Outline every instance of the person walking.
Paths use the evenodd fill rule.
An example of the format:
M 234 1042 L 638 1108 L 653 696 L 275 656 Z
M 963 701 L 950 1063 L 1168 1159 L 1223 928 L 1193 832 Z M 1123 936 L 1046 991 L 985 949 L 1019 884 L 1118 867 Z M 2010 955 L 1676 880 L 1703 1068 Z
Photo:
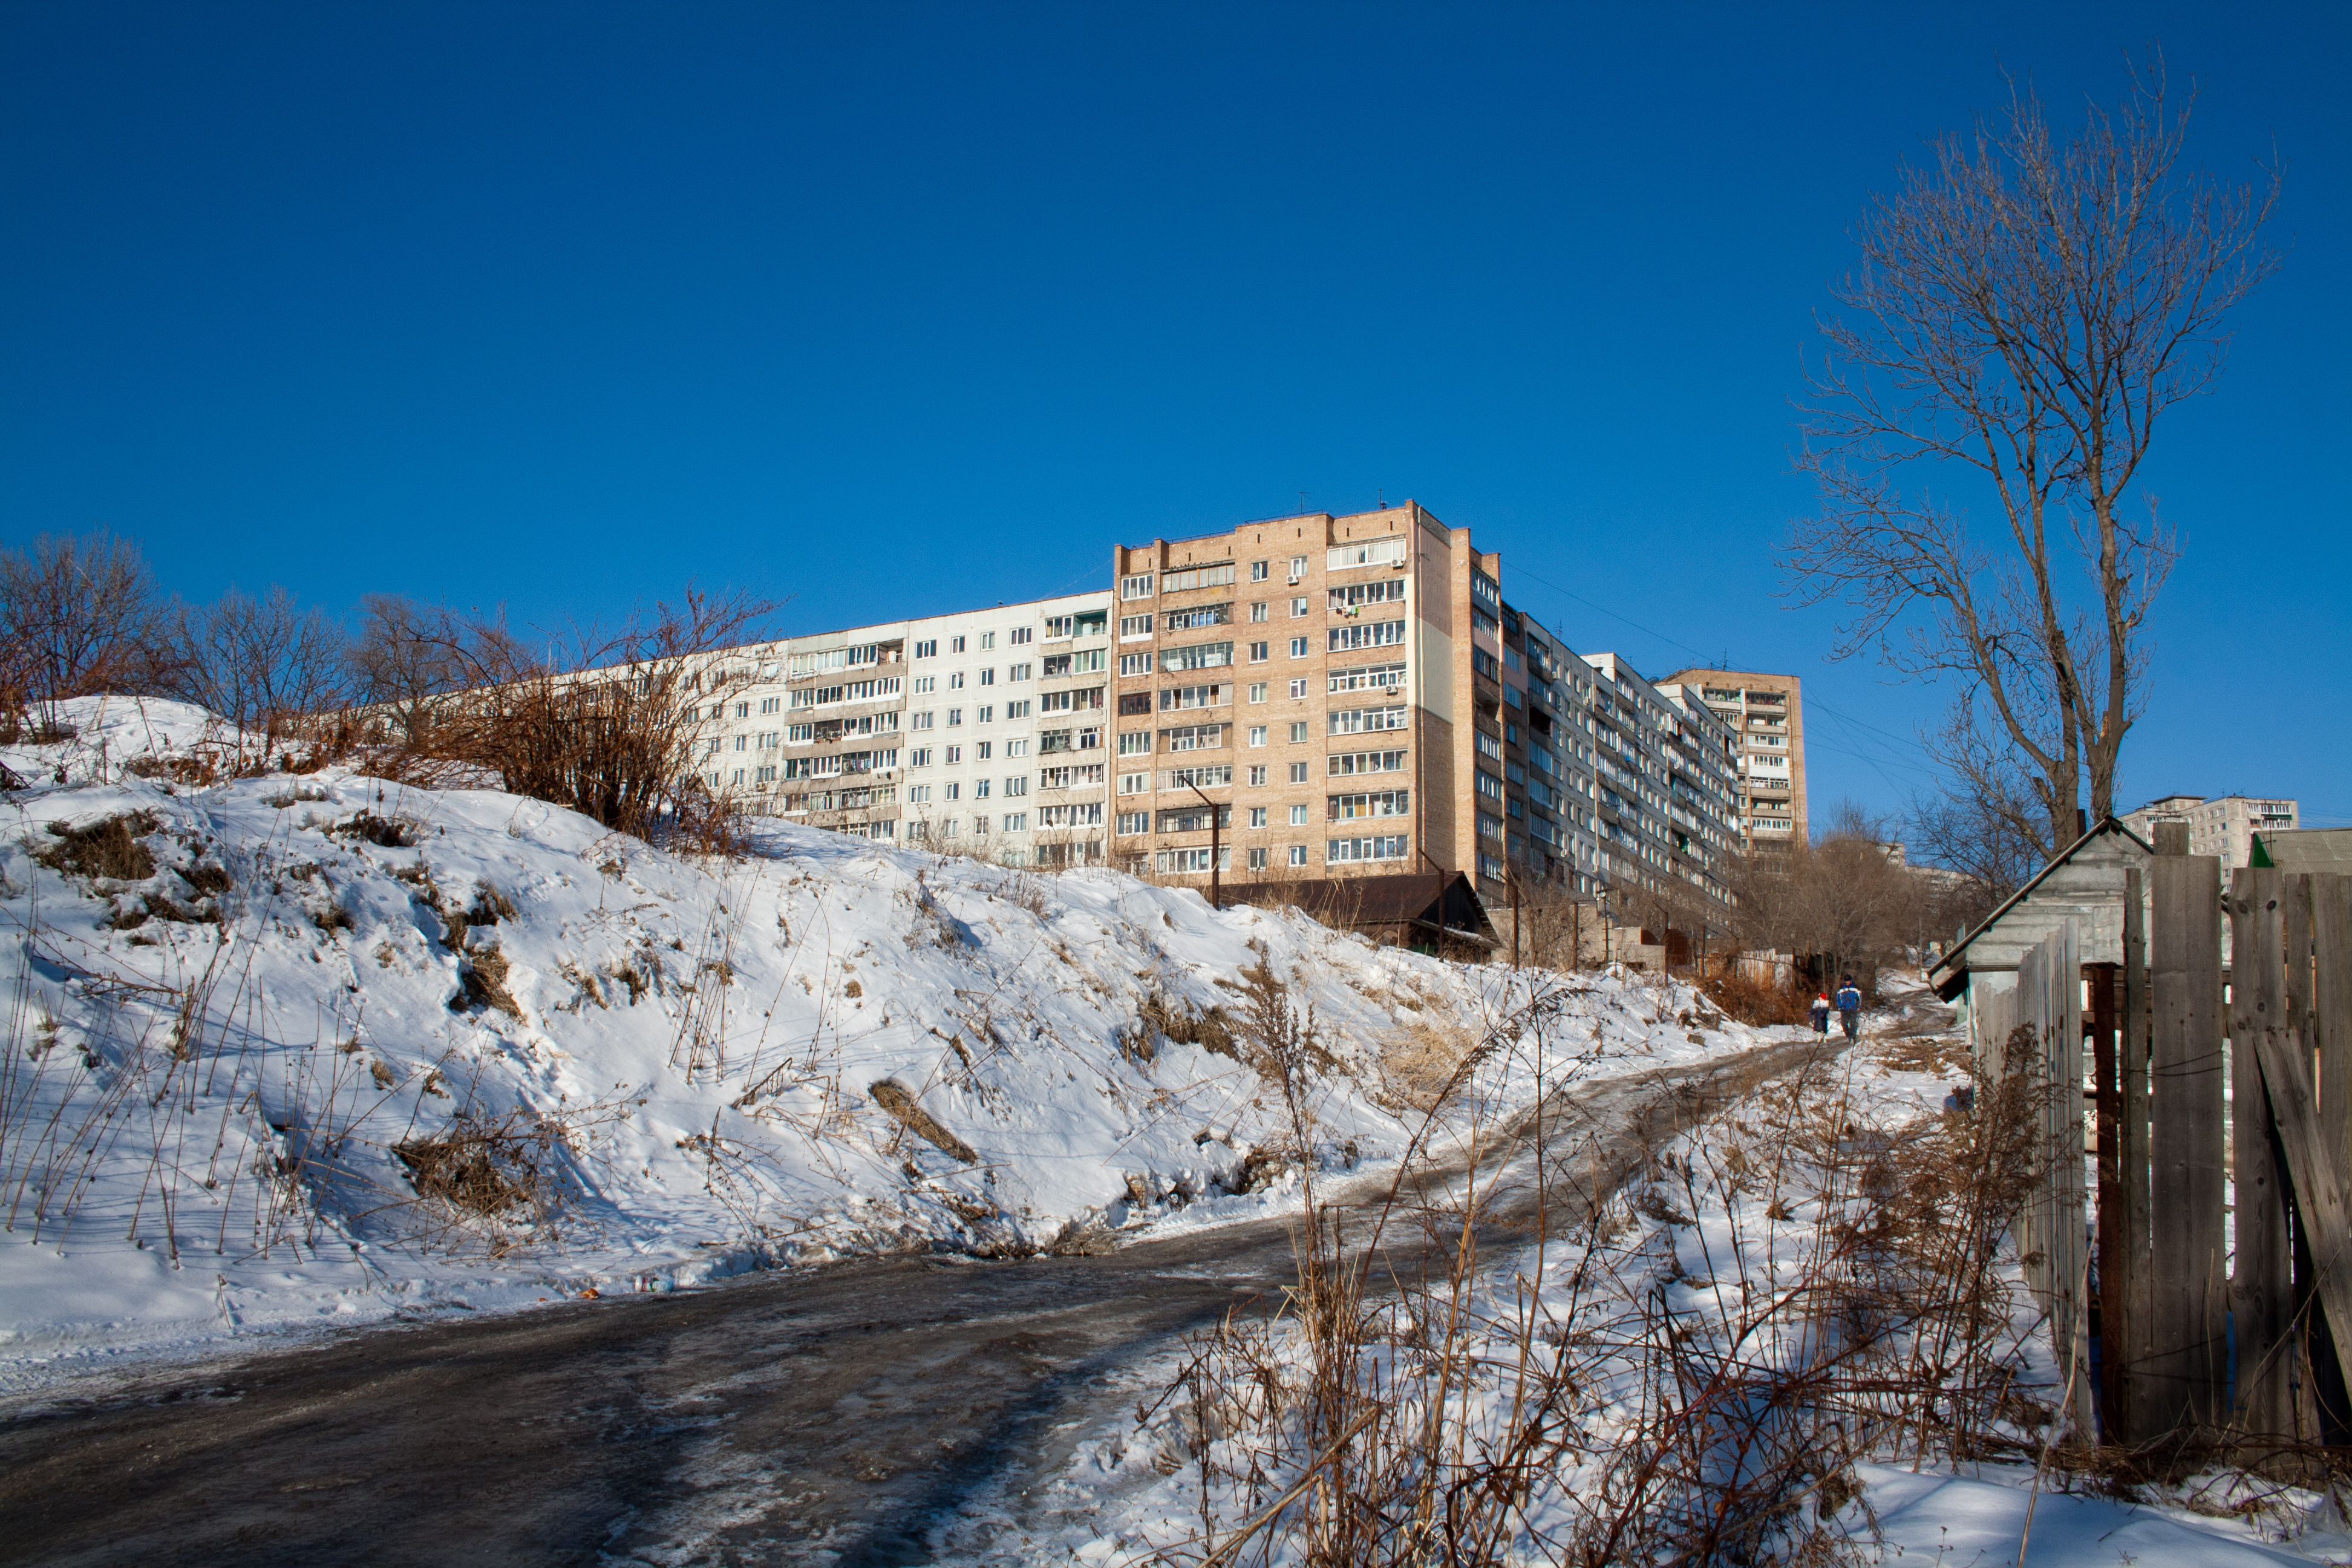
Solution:
M 1811 1005 L 1811 1017 L 1813 1029 L 1816 1034 L 1825 1037 L 1828 1030 L 1828 1021 L 1832 1006 L 1827 992 L 1823 992 L 1817 994 Z
M 1859 1016 L 1863 998 L 1850 973 L 1843 977 L 1841 987 L 1836 994 L 1835 1001 L 1844 1037 L 1849 1041 L 1857 1040 L 1859 1033 Z

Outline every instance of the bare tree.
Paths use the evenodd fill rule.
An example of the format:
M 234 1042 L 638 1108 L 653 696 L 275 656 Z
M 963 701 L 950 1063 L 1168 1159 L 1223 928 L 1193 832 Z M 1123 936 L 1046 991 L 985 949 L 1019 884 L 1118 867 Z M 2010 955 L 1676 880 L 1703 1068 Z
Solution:
M 2071 841 L 2085 781 L 2095 816 L 2113 811 L 2119 749 L 2145 700 L 2145 619 L 2178 552 L 2151 500 L 2144 524 L 2126 520 L 2125 501 L 2167 409 L 2212 386 L 2227 350 L 2221 318 L 2277 265 L 2258 237 L 2279 195 L 2275 164 L 2252 186 L 2228 186 L 2180 167 L 2192 103 L 2168 101 L 2160 58 L 2133 75 L 2121 108 L 2090 107 L 2080 133 L 2058 145 L 2035 97 L 2016 88 L 1999 119 L 1935 141 L 1928 166 L 1906 169 L 1894 195 L 1873 197 L 1856 231 L 1862 259 L 1832 291 L 1846 314 L 1822 321 L 1827 360 L 1810 384 L 1799 466 L 1816 478 L 1822 509 L 1795 525 L 1783 560 L 1800 601 L 1843 600 L 1855 614 L 1841 629 L 1837 658 L 1871 649 L 1912 677 L 1958 676 L 1956 729 L 2014 759 L 2039 803 L 2044 849 Z M 1965 476 L 1999 503 L 2000 528 L 1980 536 L 1931 480 Z
M 348 637 L 320 607 L 302 608 L 288 590 L 275 584 L 257 598 L 232 586 L 210 606 L 182 606 L 175 615 L 172 639 L 176 665 L 173 684 L 176 694 L 246 728 L 274 733 L 283 721 L 338 707 L 344 699 Z
M 136 544 L 100 529 L 87 535 L 37 536 L 27 552 L 0 550 L 0 699 L 11 713 L 30 706 L 44 727 L 56 727 L 55 705 L 64 699 L 103 691 L 144 692 L 152 689 L 158 674 L 156 654 L 161 611 L 153 578 Z
M 444 699 L 466 687 L 469 672 L 485 661 L 465 617 L 446 605 L 424 606 L 400 595 L 369 595 L 362 600 L 362 627 L 350 652 L 352 702 L 373 710 L 403 739 L 428 731 Z M 499 647 L 511 648 L 511 638 L 502 638 Z

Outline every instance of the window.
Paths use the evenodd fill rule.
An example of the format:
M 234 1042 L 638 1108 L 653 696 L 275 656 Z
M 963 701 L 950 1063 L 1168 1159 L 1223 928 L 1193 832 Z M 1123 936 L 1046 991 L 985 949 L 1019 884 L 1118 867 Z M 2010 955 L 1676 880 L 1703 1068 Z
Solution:
M 1262 703 L 1266 700 L 1267 686 L 1265 682 L 1250 683 L 1248 689 L 1248 700 L 1253 703 Z
M 924 676 L 912 679 L 908 687 L 909 694 L 928 694 L 935 691 L 936 677 Z
M 1328 732 L 1332 735 L 1404 730 L 1407 726 L 1408 709 L 1402 704 L 1385 707 L 1359 709 L 1330 711 L 1328 715 Z
M 951 745 L 945 748 L 944 763 L 949 765 L 960 763 L 962 759 L 962 747 Z
M 1401 662 L 1334 670 L 1328 675 L 1328 691 L 1334 694 L 1362 689 L 1399 690 L 1405 682 L 1406 666 Z
M 1161 619 L 1161 631 L 1167 633 L 1231 624 L 1232 604 L 1225 604 L 1199 606 L 1163 613 Z
M 966 651 L 966 638 L 961 635 L 951 638 L 950 651 L 953 653 L 961 653 Z
M 1269 642 L 1263 640 L 1249 643 L 1248 653 L 1248 660 L 1252 663 L 1263 663 L 1267 661 L 1269 657 Z
M 763 715 L 777 713 L 781 707 L 781 698 L 770 697 L 761 700 L 759 711 Z
M 1162 711 L 1178 710 L 1226 705 L 1230 702 L 1229 689 L 1220 684 L 1209 684 L 1164 689 L 1160 691 L 1159 710 Z
M 976 761 L 986 761 L 991 759 L 992 742 L 980 742 L 973 747 L 973 756 Z
M 1248 769 L 1247 783 L 1253 786 L 1264 786 L 1267 781 L 1267 768 L 1264 765 L 1255 765 Z
M 1253 828 L 1265 828 L 1267 825 L 1268 808 L 1261 806 L 1249 807 L 1248 826 Z
M 1198 764 L 1171 769 L 1165 773 L 1161 788 L 1171 790 L 1213 787 L 1230 785 L 1232 779 L 1231 764 Z
M 788 725 L 787 735 L 787 743 L 793 744 L 812 743 L 814 739 L 815 725 L 810 723 Z
M 1121 655 L 1118 674 L 1123 678 L 1150 675 L 1153 667 L 1153 655 L 1148 652 L 1134 654 Z
M 1303 868 L 1308 864 L 1307 848 L 1304 844 L 1294 844 L 1288 847 L 1288 865 L 1294 868 Z
M 1251 583 L 1267 581 L 1270 574 L 1270 563 L 1265 561 L 1251 563 L 1250 574 Z
M 1291 722 L 1289 732 L 1289 739 L 1292 743 L 1303 743 L 1308 739 L 1308 723 L 1304 721 Z
M 1172 752 L 1220 748 L 1224 744 L 1222 725 L 1208 724 L 1170 729 L 1160 732 L 1163 751 Z
M 1361 623 L 1330 628 L 1328 634 L 1328 646 L 1329 652 L 1386 647 L 1401 647 L 1405 641 L 1405 621 L 1400 620 Z M 1474 649 L 1474 655 L 1483 656 L 1483 650 Z
M 1033 704 L 1028 699 L 1006 703 L 1004 709 L 1004 714 L 1007 721 L 1022 720 L 1031 716 Z
M 1293 637 L 1289 643 L 1289 658 L 1299 658 L 1308 656 L 1308 639 L 1305 637 Z
M 1398 748 L 1394 750 L 1346 753 L 1334 753 L 1328 759 L 1328 772 L 1332 776 L 1350 776 L 1358 774 L 1404 771 L 1407 752 Z
M 1290 612 L 1292 618 L 1300 618 L 1309 614 L 1310 600 L 1304 596 L 1293 597 L 1290 603 Z
M 1327 570 L 1341 570 L 1358 566 L 1391 564 L 1407 560 L 1408 542 L 1402 536 L 1343 545 L 1327 551 Z
M 1303 679 L 1294 679 L 1289 682 L 1288 694 L 1292 699 L 1305 699 L 1307 694 L 1307 681 Z
M 1150 814 L 1146 812 L 1120 813 L 1116 816 L 1115 832 L 1121 836 L 1131 836 L 1146 834 L 1150 829 Z
M 1156 852 L 1153 858 L 1154 870 L 1160 874 L 1204 873 L 1210 870 L 1213 852 L 1207 846 L 1194 848 L 1165 849 Z M 1230 869 L 1231 846 L 1220 846 L 1215 852 L 1218 869 Z
M 992 722 L 994 713 L 993 706 L 982 706 L 977 710 L 976 722 L 984 724 Z
M 1478 794 L 1492 800 L 1500 801 L 1504 796 L 1504 787 L 1501 780 L 1482 769 L 1476 769 L 1475 773 L 1475 786 Z
M 1499 615 L 1502 607 L 1498 585 L 1491 579 L 1474 570 L 1471 575 L 1471 592 L 1474 601 L 1486 605 L 1496 614 Z
M 911 749 L 908 754 L 909 767 L 922 767 L 930 765 L 932 761 L 932 753 L 929 747 Z
M 1247 744 L 1252 747 L 1264 747 L 1267 742 L 1267 727 L 1262 725 L 1249 727 Z
M 1305 784 L 1308 777 L 1308 763 L 1302 762 L 1288 764 L 1288 779 L 1291 784 Z
M 1235 581 L 1234 566 L 1230 563 L 1164 573 L 1160 587 L 1162 592 L 1178 592 L 1191 589 L 1230 585 Z
M 1503 753 L 1501 742 L 1495 737 L 1484 731 L 1475 731 L 1475 748 L 1480 754 L 1497 760 L 1501 759 Z
M 1037 809 L 1038 826 L 1042 828 L 1074 826 L 1100 826 L 1104 819 L 1102 804 L 1097 802 L 1044 806 Z
M 1405 859 L 1409 854 L 1407 836 L 1397 835 L 1333 839 L 1327 841 L 1327 863 Z M 1488 858 L 1481 856 L 1482 862 L 1486 862 Z
M 1325 798 L 1323 809 L 1324 819 L 1333 822 L 1352 822 L 1366 816 L 1409 816 L 1412 815 L 1412 790 L 1382 789 L 1361 795 L 1336 795 Z
M 1267 861 L 1267 850 L 1264 847 L 1255 847 L 1248 850 L 1247 863 L 1250 869 L 1260 870 L 1266 868 Z
M 732 750 L 739 752 L 746 750 L 748 745 L 748 737 L 741 735 L 738 735 L 732 738 Z
M 1149 793 L 1150 774 L 1145 773 L 1121 773 L 1118 781 L 1118 793 L 1123 795 Z
M 1011 645 L 1026 645 L 1032 641 L 1033 628 L 1024 626 L 1012 629 L 1008 640 Z
M 1017 683 L 1031 679 L 1034 668 L 1032 664 L 1025 662 L 1009 664 L 1006 668 L 1006 679 L 1008 683 Z
M 1153 617 L 1148 614 L 1124 616 L 1119 620 L 1119 636 L 1122 640 L 1148 637 L 1151 635 Z
M 739 701 L 734 706 L 736 718 L 749 717 L 751 713 L 751 704 L 747 701 Z
M 1152 736 L 1150 731 L 1122 731 L 1118 735 L 1117 752 L 1122 756 L 1149 754 L 1152 749 Z
M 1302 826 L 1307 824 L 1307 806 L 1304 805 L 1293 805 L 1289 809 L 1289 825 L 1296 826 Z
M 1004 832 L 1011 833 L 1026 831 L 1027 826 L 1027 813 L 1010 813 L 1003 816 L 1002 825 Z M 1018 863 L 1016 856 L 1014 863 Z
M 962 710 L 951 708 L 946 710 L 948 726 L 952 727 L 960 726 L 962 721 Z
M 1036 700 L 1039 711 L 1047 713 L 1097 710 L 1105 705 L 1105 689 L 1101 687 L 1076 689 L 1048 692 Z
M 1404 602 L 1406 584 L 1403 578 L 1391 578 L 1330 588 L 1326 591 L 1328 606 L 1334 614 L 1355 615 L 1365 605 Z
M 1264 602 L 1252 603 L 1249 621 L 1254 624 L 1267 622 L 1269 616 L 1269 605 Z
M 907 799 L 909 805 L 928 805 L 931 798 L 931 786 L 928 784 L 909 786 L 907 792 Z
M 1171 672 L 1230 667 L 1233 662 L 1234 643 L 1218 642 L 1160 650 L 1160 666 L 1163 672 Z
M 947 801 L 956 801 L 960 795 L 960 783 L 956 781 L 950 781 L 943 785 L 943 798 Z
M 1162 810 L 1160 814 L 1159 831 L 1163 834 L 1202 831 L 1209 831 L 1211 807 L 1195 805 L 1188 806 Z M 1216 826 L 1220 828 L 1231 827 L 1232 807 L 1228 805 L 1215 806 Z
M 964 672 L 958 671 L 950 673 L 948 679 L 948 689 L 951 690 L 963 689 L 965 682 Z
M 984 799 L 989 797 L 991 791 L 991 780 L 984 777 L 974 782 L 973 795 L 975 799 Z
M 1291 557 L 1288 565 L 1288 578 L 1293 584 L 1303 579 L 1307 571 L 1308 557 L 1302 555 Z
M 1063 790 L 1076 787 L 1100 786 L 1104 782 L 1106 767 L 1101 763 L 1051 767 L 1042 770 L 1039 778 L 1039 788 L 1045 790 Z
M 914 646 L 914 658 L 919 659 L 937 657 L 937 643 L 936 639 L 918 640 Z

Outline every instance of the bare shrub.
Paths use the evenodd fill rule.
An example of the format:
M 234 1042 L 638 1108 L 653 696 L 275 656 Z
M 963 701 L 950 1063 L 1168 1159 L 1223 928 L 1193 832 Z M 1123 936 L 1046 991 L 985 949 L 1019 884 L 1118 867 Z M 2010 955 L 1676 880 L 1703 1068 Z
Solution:
M 54 869 L 88 878 L 138 881 L 155 876 L 154 858 L 140 839 L 159 830 L 160 823 L 151 813 L 136 812 L 109 817 L 78 829 L 58 821 L 47 825 L 53 842 L 34 846 L 34 856 Z
M 60 738 L 65 730 L 57 706 L 67 699 L 106 691 L 153 693 L 164 674 L 160 599 L 151 573 L 135 543 L 100 530 L 85 535 L 37 536 L 27 551 L 0 550 L 0 709 L 1 742 L 14 743 L 27 728 L 35 739 Z
M 575 809 L 608 827 L 643 838 L 662 836 L 686 847 L 728 851 L 739 847 L 741 826 L 733 806 L 699 781 L 700 738 L 727 698 L 748 676 L 710 655 L 740 642 L 773 604 L 739 595 L 714 596 L 689 586 L 677 605 L 657 605 L 653 615 L 610 633 L 584 627 L 562 639 L 557 657 L 541 660 L 495 620 L 446 621 L 407 630 L 427 641 L 463 672 L 464 690 L 403 710 L 402 722 L 415 723 L 381 766 L 436 787 L 489 774 L 506 791 Z
M 233 586 L 213 605 L 179 607 L 172 620 L 173 671 L 170 685 L 173 694 L 207 709 L 241 728 L 263 733 L 267 746 L 291 721 L 341 707 L 346 696 L 346 637 L 341 628 L 319 607 L 302 608 L 287 589 L 273 584 L 257 598 Z
M 522 1107 L 493 1117 L 470 1110 L 457 1111 L 440 1133 L 401 1141 L 392 1148 L 422 1198 L 446 1207 L 458 1217 L 508 1222 L 523 1221 L 541 1230 L 551 1228 L 581 1196 L 567 1157 L 572 1151 L 570 1131 L 562 1120 Z

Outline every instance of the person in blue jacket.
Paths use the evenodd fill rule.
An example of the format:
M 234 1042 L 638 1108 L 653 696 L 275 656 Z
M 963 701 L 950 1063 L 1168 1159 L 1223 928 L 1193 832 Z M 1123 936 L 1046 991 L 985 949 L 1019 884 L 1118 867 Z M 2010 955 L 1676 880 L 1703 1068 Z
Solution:
M 1844 1036 L 1850 1041 L 1857 1039 L 1859 1033 L 1859 1016 L 1863 998 L 1851 975 L 1846 975 L 1834 997 Z

